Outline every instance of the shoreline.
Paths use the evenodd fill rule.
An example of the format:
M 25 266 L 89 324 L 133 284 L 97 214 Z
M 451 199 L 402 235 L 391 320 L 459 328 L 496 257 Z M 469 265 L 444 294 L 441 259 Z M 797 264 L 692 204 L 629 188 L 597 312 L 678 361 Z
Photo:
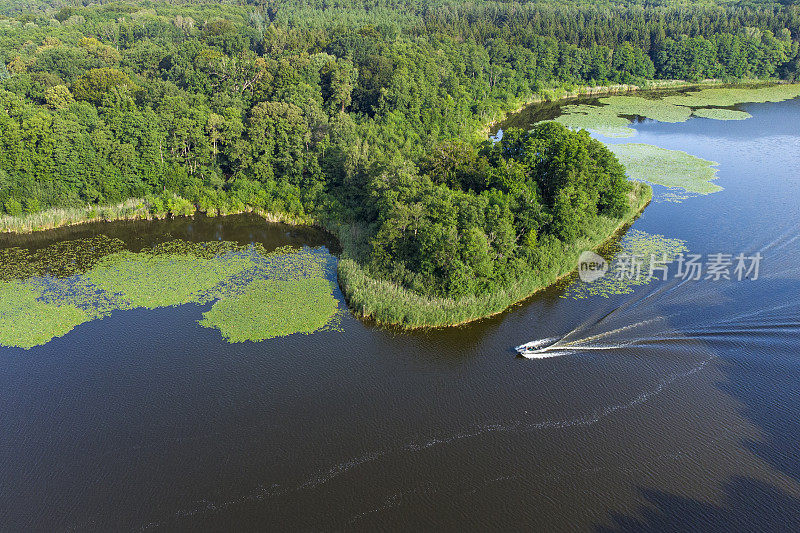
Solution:
M 311 217 L 292 215 L 287 213 L 273 212 L 251 207 L 223 212 L 213 212 L 203 211 L 194 207 L 190 212 L 180 213 L 172 213 L 168 211 L 150 212 L 143 199 L 130 199 L 113 206 L 74 208 L 54 208 L 27 215 L 0 217 L 0 234 L 27 234 L 95 223 L 110 223 L 124 221 L 149 221 L 192 216 L 202 214 L 208 217 L 213 217 L 249 213 L 256 214 L 268 222 L 281 223 L 298 226 L 311 226 L 328 231 L 330 230 Z
M 251 213 L 257 214 L 269 222 L 279 222 L 294 225 L 306 225 L 316 227 L 337 234 L 328 225 L 310 216 L 302 216 L 279 212 L 273 212 L 251 207 L 223 212 L 202 211 L 192 204 L 188 213 L 172 213 L 168 211 L 151 212 L 144 198 L 132 198 L 115 205 L 56 208 L 52 208 L 34 213 L 15 216 L 9 215 L 0 215 L 0 234 L 18 233 L 22 234 L 49 230 L 95 222 L 133 221 L 140 220 L 158 220 L 202 213 L 208 216 L 222 216 L 234 214 Z M 515 108 L 502 112 L 502 116 L 485 123 L 484 127 L 475 133 L 484 137 L 489 135 L 490 130 L 511 116 L 532 105 L 548 102 L 557 102 L 581 97 L 620 94 L 638 91 L 680 89 L 700 87 L 762 85 L 771 83 L 780 84 L 787 82 L 779 80 L 740 80 L 733 82 L 726 82 L 719 80 L 705 80 L 697 82 L 688 82 L 681 80 L 651 80 L 643 85 L 616 84 L 612 85 L 582 86 L 570 90 L 555 88 L 542 91 L 532 98 L 519 103 Z M 174 198 L 188 202 L 175 193 Z
M 0 233 L 30 233 L 96 222 L 151 220 L 189 216 L 200 212 L 212 217 L 252 212 L 269 222 L 310 226 L 324 230 L 337 239 L 341 252 L 337 268 L 337 281 L 349 310 L 359 319 L 373 322 L 380 327 L 393 327 L 403 330 L 455 327 L 500 314 L 557 283 L 574 272 L 577 258 L 581 251 L 599 249 L 633 223 L 652 200 L 652 188 L 638 181 L 631 196 L 630 210 L 620 219 L 602 219 L 602 229 L 572 244 L 556 262 L 537 271 L 537 276 L 516 280 L 512 286 L 489 294 L 465 296 L 457 300 L 423 296 L 384 280 L 370 277 L 352 256 L 355 245 L 345 234 L 354 230 L 352 225 L 320 220 L 310 216 L 298 216 L 249 207 L 230 211 L 203 212 L 179 196 L 174 197 L 189 204 L 182 212 L 174 213 L 167 211 L 153 212 L 145 199 L 129 199 L 115 206 L 72 208 L 56 208 L 28 215 L 0 217 Z M 678 79 L 639 85 L 582 86 L 572 90 L 557 89 L 543 92 L 512 110 L 503 112 L 502 117 L 487 123 L 476 134 L 487 136 L 492 128 L 526 107 L 539 103 L 561 101 L 579 97 L 629 93 L 644 90 L 663 90 L 726 85 L 765 84 L 776 80 L 757 80 L 728 83 L 716 80 L 688 83 Z
M 437 329 L 459 326 L 497 315 L 543 291 L 574 272 L 578 254 L 586 249 L 598 250 L 634 222 L 641 214 L 652 199 L 652 187 L 636 181 L 632 192 L 630 210 L 620 219 L 602 219 L 607 223 L 593 236 L 575 243 L 562 258 L 561 263 L 547 271 L 543 280 L 519 279 L 516 285 L 505 290 L 481 296 L 468 296 L 458 300 L 425 297 L 386 281 L 366 276 L 361 266 L 351 258 L 352 245 L 346 246 L 349 241 L 342 233 L 354 229 L 349 225 L 325 224 L 310 217 L 296 217 L 281 213 L 272 213 L 256 209 L 246 209 L 218 215 L 223 216 L 252 212 L 266 221 L 315 227 L 328 233 L 338 241 L 341 252 L 337 266 L 337 280 L 346 305 L 357 319 L 373 322 L 380 327 L 392 327 L 402 330 Z M 203 212 L 196 210 L 191 213 L 172 215 L 168 213 L 146 214 L 140 209 L 133 213 L 120 210 L 122 206 L 138 205 L 139 200 L 120 203 L 120 209 L 107 214 L 120 215 L 114 218 L 89 217 L 74 219 L 47 228 L 28 226 L 26 231 L 13 231 L 6 229 L 2 233 L 27 234 L 97 222 L 104 223 L 143 220 L 159 220 L 169 217 L 192 216 Z M 453 319 L 421 321 L 408 321 L 410 299 L 417 308 L 425 308 L 428 316 L 443 313 Z M 391 302 L 395 305 L 375 307 L 376 301 Z M 356 288 L 364 282 L 371 287 Z M 464 310 L 453 316 L 453 309 Z M 355 276 L 361 278 L 354 283 Z M 22 218 L 29 220 L 31 215 Z

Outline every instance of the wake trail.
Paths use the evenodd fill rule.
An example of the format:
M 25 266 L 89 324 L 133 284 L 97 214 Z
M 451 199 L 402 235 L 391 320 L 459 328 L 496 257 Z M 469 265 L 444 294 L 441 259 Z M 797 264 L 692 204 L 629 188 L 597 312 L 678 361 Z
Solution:
M 757 250 L 762 253 L 766 252 L 773 248 L 777 251 L 782 249 L 793 242 L 800 238 L 800 232 L 797 231 L 800 229 L 800 223 L 798 223 L 787 227 L 780 235 Z

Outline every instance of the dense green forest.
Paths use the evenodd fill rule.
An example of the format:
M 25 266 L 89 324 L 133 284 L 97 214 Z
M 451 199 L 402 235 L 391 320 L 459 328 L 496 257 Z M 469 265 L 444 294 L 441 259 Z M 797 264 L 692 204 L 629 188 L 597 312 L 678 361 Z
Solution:
M 449 296 L 487 293 L 534 269 L 562 244 L 576 240 L 595 217 L 618 217 L 625 211 L 629 186 L 615 157 L 586 135 L 550 123 L 529 133 L 509 132 L 500 143 L 481 142 L 478 133 L 486 122 L 537 94 L 557 88 L 663 79 L 795 79 L 800 68 L 800 9 L 797 5 L 760 2 L 715 4 L 538 2 L 534 3 L 395 0 L 230 2 L 201 1 L 81 3 L 28 1 L 0 3 L 0 204 L 6 215 L 20 215 L 58 206 L 108 205 L 139 197 L 152 212 L 235 212 L 249 208 L 304 217 L 351 228 L 349 251 L 370 276 L 395 282 L 422 295 Z

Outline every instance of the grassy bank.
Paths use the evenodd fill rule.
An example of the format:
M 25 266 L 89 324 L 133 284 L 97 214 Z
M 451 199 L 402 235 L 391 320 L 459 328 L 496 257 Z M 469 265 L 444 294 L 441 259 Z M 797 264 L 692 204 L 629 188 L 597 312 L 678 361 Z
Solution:
M 636 183 L 631 194 L 629 207 L 622 219 L 598 218 L 597 224 L 590 228 L 587 235 L 575 242 L 565 246 L 557 259 L 532 276 L 517 280 L 514 284 L 502 290 L 479 296 L 472 295 L 457 299 L 443 298 L 429 298 L 410 291 L 396 284 L 368 276 L 357 262 L 345 256 L 339 263 L 338 273 L 340 286 L 353 313 L 360 318 L 371 319 L 381 325 L 391 325 L 407 329 L 458 325 L 502 312 L 510 306 L 545 288 L 574 270 L 581 252 L 588 249 L 597 249 L 618 232 L 635 220 L 652 198 L 652 190 L 648 185 Z
M 280 222 L 297 225 L 317 225 L 312 217 L 272 212 L 249 206 L 240 206 L 230 209 L 216 209 L 212 211 L 202 211 L 189 201 L 174 194 L 168 202 L 151 202 L 145 199 L 129 199 L 117 205 L 105 206 L 90 206 L 79 208 L 53 208 L 34 213 L 15 216 L 0 216 L 0 233 L 29 233 L 94 222 L 102 222 L 164 219 L 169 217 L 190 216 L 200 212 L 208 216 L 228 215 L 248 212 L 257 214 L 270 222 Z

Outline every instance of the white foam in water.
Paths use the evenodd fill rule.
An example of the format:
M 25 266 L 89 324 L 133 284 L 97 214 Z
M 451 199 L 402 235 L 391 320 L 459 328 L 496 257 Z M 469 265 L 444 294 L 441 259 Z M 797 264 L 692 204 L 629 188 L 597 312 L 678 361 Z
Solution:
M 524 358 L 531 359 L 545 359 L 550 358 L 557 357 L 574 353 L 576 352 L 568 350 L 563 350 L 551 351 L 546 348 L 544 349 L 522 354 Z

